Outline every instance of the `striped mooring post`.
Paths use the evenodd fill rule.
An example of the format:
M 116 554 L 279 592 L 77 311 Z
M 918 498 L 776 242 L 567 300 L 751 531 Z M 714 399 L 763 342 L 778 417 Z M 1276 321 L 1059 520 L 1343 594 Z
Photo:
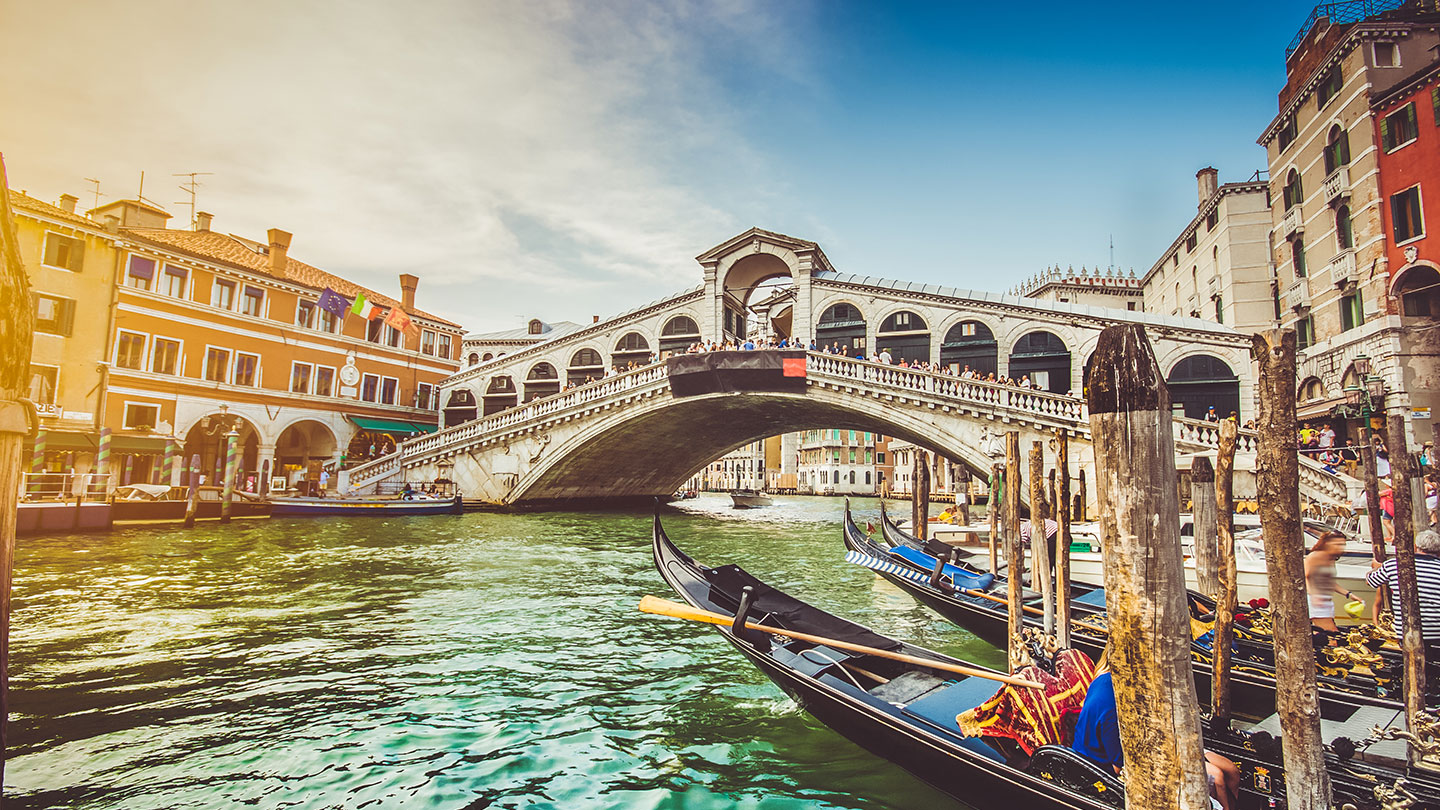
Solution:
M 108 476 L 110 472 L 111 440 L 112 430 L 108 427 L 103 427 L 100 432 L 99 445 L 96 458 L 95 471 L 100 477 L 104 493 L 108 494 L 110 487 Z M 85 493 L 89 494 L 88 486 Z
M 27 492 L 35 492 L 40 485 L 38 474 L 44 472 L 44 466 L 48 431 L 42 428 L 36 432 L 30 468 L 32 473 L 37 474 L 26 488 Z
M 226 446 L 221 517 L 221 523 L 228 523 L 231 518 L 231 509 L 235 485 L 237 456 L 238 434 L 233 432 L 226 434 Z
M 177 443 L 173 440 L 166 439 L 161 481 L 157 482 L 172 487 L 176 482 L 178 471 L 176 467 L 178 462 Z

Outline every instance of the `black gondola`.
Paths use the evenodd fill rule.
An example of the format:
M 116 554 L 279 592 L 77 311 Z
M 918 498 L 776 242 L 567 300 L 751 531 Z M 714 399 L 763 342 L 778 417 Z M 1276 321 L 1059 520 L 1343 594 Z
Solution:
M 1089 810 L 1123 807 L 1123 787 L 1119 780 L 1063 745 L 1043 745 L 1027 756 L 1006 739 L 961 736 L 954 715 L 989 699 L 1000 685 L 978 677 L 957 677 L 947 672 L 746 630 L 746 622 L 813 634 L 952 664 L 966 662 L 890 638 L 823 611 L 763 583 L 737 566 L 702 567 L 668 540 L 657 515 L 653 524 L 653 554 L 661 577 L 692 607 L 737 618 L 732 625 L 715 627 L 720 634 L 814 718 L 864 748 L 895 763 L 939 789 L 969 804 L 987 807 L 1013 806 L 1030 809 L 1073 808 Z M 1240 764 L 1243 780 L 1239 808 L 1284 807 L 1280 746 L 1267 736 L 1227 730 L 1207 734 L 1206 746 Z M 1440 810 L 1440 787 L 1428 773 L 1330 758 L 1333 792 L 1337 805 L 1348 802 L 1363 810 L 1379 809 L 1374 786 L 1390 786 L 1402 775 L 1421 801 L 1413 806 Z
M 870 565 L 881 576 L 955 624 L 996 645 L 1006 645 L 1008 631 L 1008 604 L 950 588 L 948 581 L 935 584 Z M 1378 679 L 1372 670 L 1339 666 L 1327 667 L 1323 661 L 1317 679 L 1323 712 L 1328 717 L 1348 717 L 1359 707 L 1399 709 L 1402 695 L 1398 678 L 1387 673 L 1399 671 L 1396 661 L 1378 669 Z M 1265 638 L 1237 638 L 1236 653 L 1232 659 L 1231 694 L 1233 711 L 1242 716 L 1261 719 L 1275 712 L 1273 650 Z M 935 543 L 920 540 L 899 529 L 881 512 L 882 535 L 896 546 L 887 547 L 876 543 L 854 523 L 847 504 L 843 533 L 844 542 L 849 551 L 892 562 L 926 574 L 934 563 Z M 1103 625 L 1104 589 L 1072 582 L 1071 601 L 1073 612 L 1072 643 L 1095 658 L 1104 645 L 1104 633 L 1085 627 Z M 1198 640 L 1192 643 L 1192 664 L 1199 696 L 1207 705 L 1211 690 L 1211 659 L 1209 646 Z M 1213 612 L 1214 601 L 1193 592 L 1189 594 L 1192 611 L 1197 617 Z M 1039 596 L 1028 592 L 1026 603 L 1032 610 L 1040 605 Z M 1038 627 L 1041 619 L 1032 613 L 1026 613 L 1025 624 Z M 892 548 L 903 546 L 920 554 L 892 555 Z M 1003 576 L 995 580 L 994 590 L 1002 595 L 1006 589 Z M 968 568 L 963 561 L 955 565 Z

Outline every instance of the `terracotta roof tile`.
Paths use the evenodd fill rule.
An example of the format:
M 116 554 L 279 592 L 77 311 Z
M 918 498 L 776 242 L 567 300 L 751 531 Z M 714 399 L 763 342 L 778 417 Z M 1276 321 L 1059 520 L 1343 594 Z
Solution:
M 13 208 L 43 215 L 97 230 L 104 228 L 101 224 L 84 216 L 66 211 L 53 204 L 47 203 L 23 193 L 12 189 L 9 193 L 10 201 Z
M 267 276 L 272 276 L 269 256 L 256 250 L 261 243 L 235 236 L 212 231 L 195 231 L 129 228 L 123 231 L 139 241 L 174 250 L 199 258 L 206 259 L 249 270 Z M 351 299 L 358 293 L 363 293 L 367 299 L 378 305 L 390 307 L 401 306 L 400 301 L 287 256 L 286 280 L 320 291 L 327 287 Z M 460 328 L 460 325 L 426 312 L 416 309 L 407 313 L 441 324 Z

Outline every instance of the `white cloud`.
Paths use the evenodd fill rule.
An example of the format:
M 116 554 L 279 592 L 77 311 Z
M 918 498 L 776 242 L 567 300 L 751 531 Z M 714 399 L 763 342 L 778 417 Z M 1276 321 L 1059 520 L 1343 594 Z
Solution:
M 200 206 L 216 214 L 215 227 L 255 236 L 274 225 L 295 232 L 294 256 L 383 290 L 396 288 L 396 273 L 422 275 L 419 305 L 478 329 L 505 328 L 533 315 L 556 320 L 619 311 L 700 281 L 691 256 L 743 227 L 693 183 L 696 164 L 726 167 L 736 187 L 757 186 L 773 171 L 729 122 L 742 115 L 723 85 L 726 67 L 732 60 L 796 86 L 808 82 L 802 47 L 764 4 L 465 3 L 425 3 L 325 2 L 11 4 L 0 40 L 0 63 L 15 80 L 0 86 L 0 136 L 14 185 L 51 200 L 67 191 L 84 197 L 83 177 L 100 177 L 110 198 L 134 195 L 139 171 L 146 170 L 146 196 L 185 218 L 173 172 L 206 171 Z M 769 179 L 767 194 L 784 193 Z

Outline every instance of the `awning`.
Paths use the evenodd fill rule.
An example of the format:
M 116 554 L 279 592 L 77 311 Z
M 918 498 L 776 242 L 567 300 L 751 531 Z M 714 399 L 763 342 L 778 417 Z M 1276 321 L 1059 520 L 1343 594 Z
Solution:
M 1336 406 L 1347 403 L 1347 398 L 1342 396 L 1306 402 L 1297 406 L 1297 420 L 1301 421 L 1329 417 Z
M 347 418 L 358 427 L 363 430 L 391 433 L 430 433 L 438 430 L 436 425 L 395 420 L 381 419 L 351 415 L 347 414 Z

